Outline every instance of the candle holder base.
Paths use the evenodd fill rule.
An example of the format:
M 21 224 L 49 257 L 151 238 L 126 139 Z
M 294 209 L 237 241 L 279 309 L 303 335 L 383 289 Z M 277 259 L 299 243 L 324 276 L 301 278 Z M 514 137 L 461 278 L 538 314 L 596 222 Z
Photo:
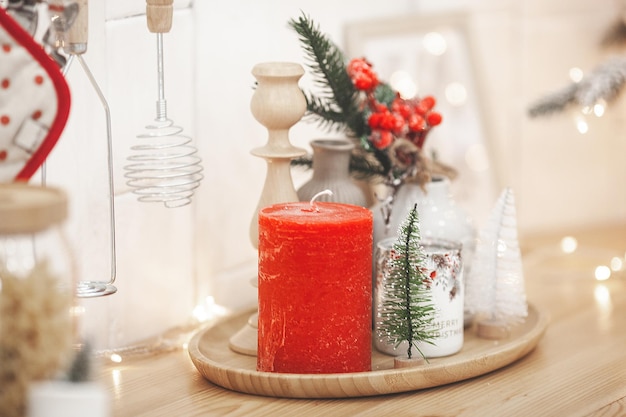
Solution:
M 424 365 L 426 363 L 423 357 L 419 356 L 420 357 L 415 357 L 409 358 L 405 356 L 394 357 L 394 369 L 407 368 L 413 367 L 420 366 Z
M 510 336 L 510 331 L 504 322 L 495 320 L 483 320 L 477 322 L 476 326 L 476 330 L 478 337 L 486 339 L 495 340 L 505 339 Z
M 254 312 L 248 319 L 247 323 L 236 333 L 229 339 L 229 348 L 233 351 L 240 354 L 251 356 L 257 356 L 258 330 L 258 312 Z

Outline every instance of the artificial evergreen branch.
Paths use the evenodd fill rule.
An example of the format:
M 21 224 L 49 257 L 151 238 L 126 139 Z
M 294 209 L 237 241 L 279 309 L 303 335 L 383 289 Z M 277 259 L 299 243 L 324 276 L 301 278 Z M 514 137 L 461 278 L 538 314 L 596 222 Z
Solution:
M 344 133 L 357 145 L 352 152 L 350 171 L 357 179 L 386 182 L 400 177 L 423 185 L 430 178 L 429 167 L 420 159 L 414 158 L 414 154 L 422 149 L 428 132 L 442 121 L 442 115 L 433 109 L 436 103 L 434 96 L 405 99 L 387 83 L 381 81 L 369 62 L 364 58 L 355 58 L 347 62 L 342 52 L 319 28 L 309 17 L 304 14 L 298 18 L 289 20 L 289 25 L 298 35 L 317 92 L 304 92 L 307 104 L 306 117 L 314 119 L 323 129 Z M 412 144 L 409 150 L 407 146 L 393 147 L 399 141 Z M 300 160 L 292 165 L 308 165 L 307 160 Z M 406 164 L 412 158 L 413 164 Z M 395 164 L 402 159 L 402 164 Z M 413 173 L 409 178 L 407 172 Z
M 349 170 L 356 180 L 366 180 L 370 179 L 374 176 L 382 177 L 386 174 L 381 166 L 370 154 L 363 152 L 353 151 L 350 162 Z M 291 160 L 291 165 L 303 167 L 308 169 L 312 168 L 313 162 L 313 156 L 309 154 Z
M 371 153 L 361 151 L 353 152 L 350 163 L 350 171 L 356 179 L 364 180 L 368 180 L 374 177 L 378 177 L 382 178 L 385 176 L 386 168 L 380 164 L 380 159 L 373 158 Z M 379 152 L 381 151 L 375 150 Z
M 381 320 L 378 330 L 378 336 L 386 339 L 397 347 L 404 341 L 408 342 L 407 357 L 411 359 L 413 347 L 424 357 L 418 346 L 418 341 L 433 344 L 434 336 L 432 329 L 433 321 L 436 313 L 431 294 L 427 287 L 427 278 L 423 266 L 425 255 L 420 243 L 421 239 L 419 227 L 419 219 L 417 211 L 417 205 L 415 205 L 399 229 L 399 236 L 393 247 L 388 272 L 383 289 L 384 293 L 380 312 Z
M 563 111 L 572 105 L 577 104 L 584 108 L 592 106 L 601 100 L 609 102 L 615 99 L 620 93 L 626 83 L 626 57 L 620 56 L 616 56 L 611 58 L 596 68 L 587 76 L 577 83 L 573 83 L 554 92 L 538 100 L 529 107 L 528 111 L 529 117 L 535 117 L 544 116 Z
M 622 56 L 614 56 L 600 65 L 587 77 L 580 82 L 580 86 L 577 92 L 577 101 L 584 107 L 592 106 L 602 99 L 609 102 L 616 98 L 626 83 L 626 57 Z
M 347 72 L 345 58 L 340 49 L 324 34 L 320 30 L 308 16 L 303 15 L 296 19 L 289 20 L 290 27 L 296 31 L 307 58 L 307 66 L 311 72 L 314 84 L 319 90 L 319 94 L 304 92 L 307 103 L 307 116 L 315 119 L 323 129 L 344 133 L 354 140 L 360 141 L 352 152 L 350 166 L 350 172 L 358 179 L 370 179 L 374 177 L 384 178 L 391 166 L 388 156 L 383 152 L 370 146 L 365 138 L 369 132 L 367 124 L 357 103 L 359 94 Z M 291 162 L 295 166 L 312 167 L 312 157 L 308 156 Z M 394 98 L 395 92 L 388 87 L 379 89 L 388 103 Z
M 289 24 L 298 34 L 303 49 L 308 59 L 308 66 L 314 78 L 314 84 L 320 88 L 320 95 L 316 97 L 305 92 L 308 114 L 318 118 L 322 126 L 332 130 L 342 131 L 348 128 L 353 136 L 359 137 L 366 133 L 367 127 L 355 103 L 359 93 L 354 86 L 346 70 L 346 65 L 344 56 L 340 49 L 324 34 L 320 30 L 309 17 L 304 14 L 297 19 L 290 19 Z
M 569 106 L 576 102 L 576 92 L 578 87 L 576 84 L 572 84 L 551 93 L 543 97 L 532 104 L 528 111 L 529 116 L 535 118 L 533 117 L 545 116 L 562 112 Z

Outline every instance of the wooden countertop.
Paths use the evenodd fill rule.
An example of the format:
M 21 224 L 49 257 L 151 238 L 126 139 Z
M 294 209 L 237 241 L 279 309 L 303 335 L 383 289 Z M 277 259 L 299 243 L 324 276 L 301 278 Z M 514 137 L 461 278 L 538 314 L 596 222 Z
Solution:
M 548 312 L 551 320 L 546 332 L 534 351 L 515 363 L 486 375 L 444 386 L 406 393 L 360 398 L 319 400 L 270 398 L 228 391 L 205 380 L 192 364 L 186 349 L 179 343 L 166 352 L 124 356 L 121 363 L 110 362 L 102 366 L 99 376 L 101 382 L 110 390 L 114 417 L 165 416 L 171 417 L 208 416 L 491 416 L 626 416 L 626 265 L 604 281 L 594 280 L 595 267 L 601 265 L 609 266 L 612 258 L 616 257 L 626 263 L 626 225 L 601 227 L 569 234 L 577 240 L 578 249 L 569 255 L 560 251 L 560 241 L 566 235 L 558 233 L 524 239 L 522 243 L 528 300 Z

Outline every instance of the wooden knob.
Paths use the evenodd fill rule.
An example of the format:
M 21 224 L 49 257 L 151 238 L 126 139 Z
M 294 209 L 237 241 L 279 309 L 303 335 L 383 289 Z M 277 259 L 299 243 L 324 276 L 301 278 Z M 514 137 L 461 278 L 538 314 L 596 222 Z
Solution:
M 87 51 L 88 35 L 88 0 L 77 0 L 76 3 L 78 7 L 78 13 L 67 33 L 67 42 L 64 48 L 65 52 L 71 54 L 82 54 Z
M 165 33 L 170 31 L 172 25 L 173 7 L 173 0 L 146 0 L 146 4 L 147 25 L 150 32 L 155 33 Z

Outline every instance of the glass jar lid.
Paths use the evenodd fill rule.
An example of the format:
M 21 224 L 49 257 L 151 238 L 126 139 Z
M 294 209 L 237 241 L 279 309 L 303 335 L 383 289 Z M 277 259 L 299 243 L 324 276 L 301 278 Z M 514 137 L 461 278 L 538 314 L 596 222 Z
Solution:
M 0 185 L 0 234 L 37 233 L 65 220 L 67 216 L 67 198 L 65 193 L 57 188 L 32 185 L 24 183 L 9 183 Z

